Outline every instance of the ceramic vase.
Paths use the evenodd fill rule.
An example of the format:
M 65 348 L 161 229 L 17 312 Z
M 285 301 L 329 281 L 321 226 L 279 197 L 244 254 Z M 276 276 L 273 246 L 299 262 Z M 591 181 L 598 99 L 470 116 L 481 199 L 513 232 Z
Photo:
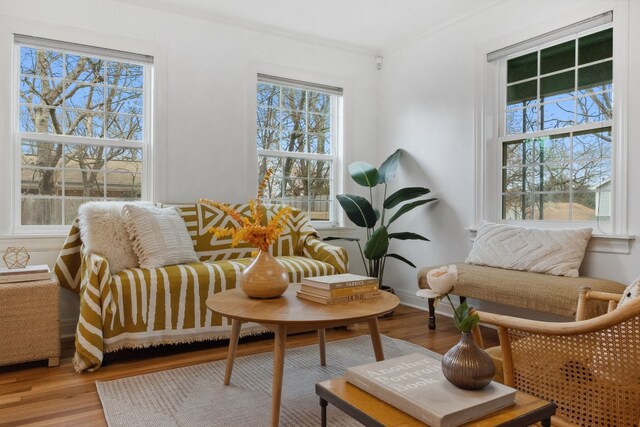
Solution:
M 476 390 L 481 389 L 490 383 L 495 373 L 495 366 L 490 356 L 474 342 L 473 337 L 471 333 L 462 333 L 460 341 L 443 356 L 442 363 L 442 371 L 447 380 L 459 388 L 470 390 Z
M 287 290 L 289 283 L 287 270 L 267 251 L 260 250 L 255 260 L 240 274 L 240 287 L 245 294 L 252 298 L 260 298 L 262 299 L 279 297 Z

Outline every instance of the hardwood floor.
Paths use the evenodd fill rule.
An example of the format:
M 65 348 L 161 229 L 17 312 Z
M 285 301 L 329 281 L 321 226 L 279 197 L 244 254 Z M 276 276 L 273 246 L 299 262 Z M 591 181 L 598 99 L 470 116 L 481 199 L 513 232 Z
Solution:
M 60 367 L 46 368 L 46 361 L 0 368 L 0 426 L 36 425 L 45 426 L 59 425 L 72 426 L 106 426 L 94 381 L 105 381 L 217 360 L 226 359 L 227 342 L 202 343 L 180 346 L 170 346 L 109 354 L 105 364 L 96 372 L 79 375 L 75 373 L 71 361 L 73 353 L 73 339 L 63 340 L 63 352 Z M 391 317 L 380 319 L 379 324 L 381 333 L 391 337 L 405 340 L 443 354 L 459 340 L 459 334 L 454 328 L 450 319 L 438 319 L 438 331 L 427 330 L 427 313 L 408 307 L 400 306 Z M 241 341 L 237 351 L 237 357 L 264 352 L 273 351 L 273 338 L 250 338 Z M 348 330 L 344 328 L 327 330 L 326 341 L 342 339 L 368 333 L 367 324 L 360 324 Z M 287 340 L 287 348 L 317 343 L 317 336 L 314 332 L 290 336 Z M 496 331 L 482 328 L 486 346 L 497 345 L 498 341 Z

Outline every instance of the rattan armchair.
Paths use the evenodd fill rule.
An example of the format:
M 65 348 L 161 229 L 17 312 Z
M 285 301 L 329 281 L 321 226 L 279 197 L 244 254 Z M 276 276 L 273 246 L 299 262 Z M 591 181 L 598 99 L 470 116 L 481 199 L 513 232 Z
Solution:
M 505 383 L 519 390 L 556 403 L 557 413 L 552 425 L 567 426 L 571 425 L 590 426 L 640 426 L 640 298 L 633 299 L 619 308 L 615 308 L 621 296 L 583 289 L 579 302 L 576 322 L 550 322 L 536 321 L 482 312 L 478 312 L 482 323 L 496 325 L 499 336 Z M 596 318 L 581 320 L 587 303 L 594 300 L 609 301 L 609 312 Z M 482 342 L 478 327 L 475 332 L 477 342 Z

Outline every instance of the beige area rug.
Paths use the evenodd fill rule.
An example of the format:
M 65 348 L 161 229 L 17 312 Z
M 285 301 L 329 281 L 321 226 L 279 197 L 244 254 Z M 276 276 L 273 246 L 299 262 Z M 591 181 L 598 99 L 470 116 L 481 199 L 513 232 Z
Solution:
M 230 386 L 222 386 L 226 361 L 219 361 L 105 382 L 95 382 L 109 426 L 269 426 L 270 414 L 273 352 L 259 354 L 236 358 Z M 320 411 L 319 400 L 315 393 L 315 384 L 326 379 L 342 376 L 345 368 L 375 361 L 371 340 L 367 335 L 326 343 L 327 367 L 319 366 L 319 350 L 317 345 L 286 349 L 281 410 L 281 426 L 320 426 Z M 382 336 L 385 358 L 391 358 L 415 352 L 440 356 L 426 349 L 404 341 Z M 329 404 L 328 410 L 329 426 L 356 426 L 361 425 Z

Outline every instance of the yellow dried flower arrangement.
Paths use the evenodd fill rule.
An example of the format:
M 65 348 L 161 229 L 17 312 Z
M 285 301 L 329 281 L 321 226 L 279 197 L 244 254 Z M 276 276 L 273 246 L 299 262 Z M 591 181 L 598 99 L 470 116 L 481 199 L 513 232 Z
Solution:
M 240 242 L 245 241 L 263 251 L 268 251 L 269 246 L 276 241 L 283 230 L 285 221 L 291 212 L 290 206 L 283 206 L 271 220 L 266 225 L 262 225 L 263 216 L 261 199 L 268 181 L 272 174 L 272 169 L 269 169 L 266 173 L 258 188 L 257 197 L 249 201 L 251 216 L 250 218 L 241 216 L 238 212 L 227 204 L 221 203 L 206 199 L 200 199 L 199 203 L 207 205 L 221 210 L 229 215 L 241 225 L 233 228 L 216 227 L 212 227 L 207 230 L 217 238 L 227 237 L 232 236 L 232 247 L 237 246 Z

